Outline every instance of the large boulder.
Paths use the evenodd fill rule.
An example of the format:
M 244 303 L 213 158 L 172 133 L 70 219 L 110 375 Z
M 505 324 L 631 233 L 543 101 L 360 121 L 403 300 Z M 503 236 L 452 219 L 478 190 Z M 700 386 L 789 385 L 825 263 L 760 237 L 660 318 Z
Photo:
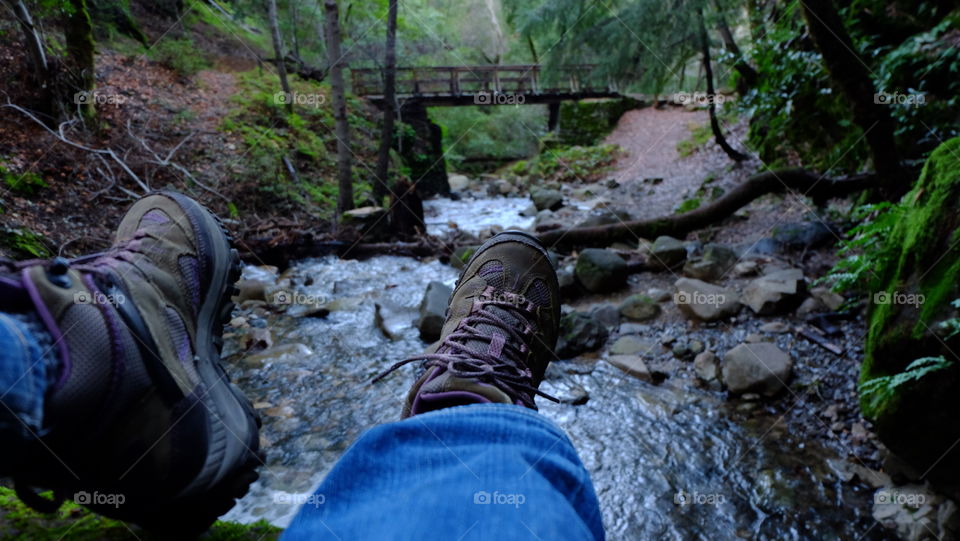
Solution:
M 588 314 L 577 312 L 572 312 L 561 317 L 559 325 L 559 337 L 556 349 L 557 356 L 563 359 L 571 358 L 583 353 L 600 349 L 606 341 L 608 336 L 607 328 L 600 322 Z
M 868 300 L 868 327 L 859 387 L 861 408 L 864 416 L 873 421 L 879 437 L 887 447 L 927 476 L 948 484 L 960 483 L 960 415 L 960 367 L 956 352 L 960 352 L 960 335 L 955 332 L 960 321 L 956 301 L 960 296 L 960 138 L 954 138 L 936 149 L 930 156 L 916 185 L 900 202 L 901 211 L 890 231 L 884 234 L 884 256 L 873 270 L 877 277 Z
M 746 286 L 743 292 L 742 302 L 748 306 L 756 313 L 760 315 L 770 315 L 794 308 L 801 302 L 805 287 L 803 273 L 800 269 L 786 269 L 772 272 L 756 279 Z
M 673 268 L 686 260 L 687 254 L 686 248 L 682 241 L 672 237 L 666 236 L 661 236 L 656 238 L 650 250 L 650 259 L 651 264 L 666 268 Z
M 740 308 L 739 296 L 735 291 L 698 280 L 689 278 L 680 278 L 674 284 L 676 291 L 674 295 L 674 302 L 685 316 L 703 321 L 714 321 L 736 314 Z
M 792 371 L 792 361 L 789 355 L 770 342 L 758 342 L 741 344 L 731 349 L 724 356 L 722 371 L 723 381 L 731 392 L 736 394 L 757 393 L 772 397 L 785 389 Z
M 705 281 L 715 281 L 727 274 L 738 261 L 736 252 L 728 246 L 717 243 L 709 243 L 704 246 L 703 256 L 688 259 L 683 268 L 683 274 L 693 278 Z
M 626 284 L 627 274 L 627 263 L 613 251 L 594 248 L 589 248 L 582 251 L 577 260 L 575 268 L 575 274 L 580 283 L 588 290 L 595 293 L 614 291 L 621 288 Z
M 441 282 L 433 281 L 428 284 L 419 307 L 419 317 L 416 324 L 419 330 L 421 339 L 428 342 L 432 342 L 439 339 L 445 319 L 446 308 L 453 290 Z

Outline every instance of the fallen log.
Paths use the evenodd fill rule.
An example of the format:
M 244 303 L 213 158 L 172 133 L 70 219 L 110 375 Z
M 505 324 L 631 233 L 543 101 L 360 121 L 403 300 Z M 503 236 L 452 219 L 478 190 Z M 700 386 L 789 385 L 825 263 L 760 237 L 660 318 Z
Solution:
M 839 179 L 826 178 L 807 170 L 796 168 L 761 173 L 752 176 L 710 204 L 685 213 L 644 220 L 635 220 L 609 225 L 559 229 L 538 233 L 539 239 L 550 248 L 592 245 L 606 245 L 619 240 L 642 238 L 652 239 L 663 234 L 681 238 L 689 233 L 725 219 L 741 208 L 763 195 L 793 190 L 810 197 L 819 204 L 831 198 L 844 196 L 875 186 L 875 174 L 857 175 Z

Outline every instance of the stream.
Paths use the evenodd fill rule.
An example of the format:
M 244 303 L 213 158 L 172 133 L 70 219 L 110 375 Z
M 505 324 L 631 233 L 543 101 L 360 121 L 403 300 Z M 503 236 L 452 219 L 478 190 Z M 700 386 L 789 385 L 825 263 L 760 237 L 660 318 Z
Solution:
M 797 438 L 775 415 L 744 417 L 722 393 L 695 388 L 680 378 L 669 378 L 658 386 L 632 377 L 594 355 L 552 364 L 541 390 L 567 400 L 561 405 L 538 398 L 541 412 L 569 434 L 591 475 L 601 502 L 608 539 L 852 539 L 881 537 L 869 515 L 871 495 L 842 482 L 829 465 L 844 458 L 835 451 Z M 278 277 L 259 267 L 245 267 L 244 277 L 276 284 L 331 307 L 327 317 L 289 317 L 256 307 L 237 310 L 250 329 L 269 330 L 272 345 L 263 351 L 244 353 L 239 329 L 226 341 L 225 358 L 231 377 L 252 399 L 265 420 L 261 439 L 269 455 L 259 481 L 224 519 L 247 522 L 263 519 L 280 526 L 287 525 L 300 504 L 351 444 L 369 427 L 396 420 L 416 367 L 409 365 L 373 387 L 370 379 L 395 362 L 425 349 L 413 323 L 426 284 L 436 279 L 452 286 L 459 272 L 435 260 L 427 263 L 404 257 L 382 256 L 361 261 L 326 258 L 300 261 Z M 460 229 L 475 232 L 493 225 L 527 227 L 531 221 L 516 214 L 530 203 L 524 197 L 464 201 L 434 200 L 425 204 L 428 226 L 433 234 L 455 222 Z

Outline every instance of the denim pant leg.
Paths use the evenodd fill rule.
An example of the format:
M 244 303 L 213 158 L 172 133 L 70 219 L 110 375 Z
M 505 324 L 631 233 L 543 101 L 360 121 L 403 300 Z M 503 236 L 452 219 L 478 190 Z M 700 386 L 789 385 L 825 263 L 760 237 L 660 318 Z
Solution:
M 443 409 L 370 429 L 349 449 L 299 511 L 283 537 L 286 541 L 308 539 L 375 540 L 525 540 L 536 539 L 593 540 L 605 538 L 598 502 L 588 474 L 567 436 L 547 419 L 530 410 L 512 405 L 484 404 Z
M 50 383 L 50 377 L 55 370 L 54 365 L 51 339 L 39 322 L 21 314 L 12 315 L 0 312 L 0 441 L 5 442 L 0 448 L 0 462 L 5 470 L 20 457 L 23 443 L 41 434 L 43 419 L 44 398 Z

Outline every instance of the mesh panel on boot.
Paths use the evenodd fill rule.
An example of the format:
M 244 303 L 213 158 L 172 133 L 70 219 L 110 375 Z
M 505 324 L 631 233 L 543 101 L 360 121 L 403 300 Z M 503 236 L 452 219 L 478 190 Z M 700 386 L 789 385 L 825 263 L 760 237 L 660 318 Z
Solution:
M 505 286 L 504 268 L 502 262 L 495 260 L 491 260 L 483 264 L 483 265 L 478 271 L 478 275 L 482 277 L 488 285 L 498 289 L 503 289 Z
M 191 298 L 192 305 L 196 308 L 200 306 L 201 288 L 200 266 L 196 257 L 184 255 L 178 258 L 178 264 L 180 272 L 183 277 Z
M 69 375 L 61 388 L 52 395 L 52 408 L 59 410 L 58 406 L 67 406 L 53 415 L 58 420 L 62 414 L 88 414 L 103 398 L 103 391 L 108 388 L 111 372 L 110 337 L 103 316 L 94 304 L 76 304 L 68 308 L 59 322 L 70 352 L 71 365 Z
M 549 287 L 543 279 L 536 279 L 530 286 L 524 294 L 527 300 L 541 307 L 549 306 L 551 303 Z
M 165 311 L 170 337 L 179 360 L 184 367 L 192 381 L 198 381 L 199 377 L 193 362 L 193 357 L 190 339 L 184 323 L 176 311 L 170 307 L 166 307 Z

